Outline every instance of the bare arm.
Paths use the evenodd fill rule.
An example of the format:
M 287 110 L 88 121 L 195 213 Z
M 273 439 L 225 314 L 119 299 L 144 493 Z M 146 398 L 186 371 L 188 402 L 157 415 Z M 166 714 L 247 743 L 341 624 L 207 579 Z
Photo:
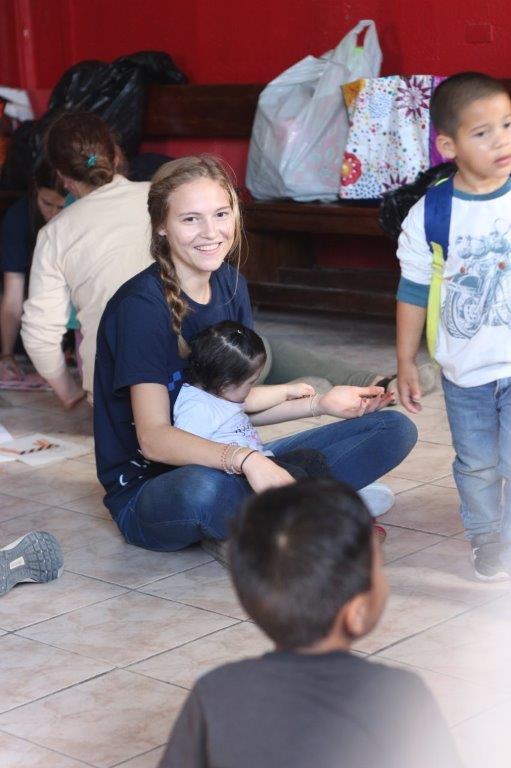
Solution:
M 325 394 L 320 396 L 315 396 L 314 401 L 309 397 L 285 402 L 250 417 L 255 427 L 310 416 L 328 415 L 346 419 L 358 417 L 382 408 L 389 404 L 394 396 L 385 393 L 382 387 L 373 386 L 367 387 L 343 386 L 335 386 Z
M 2 351 L 3 356 L 13 355 L 16 340 L 21 324 L 25 284 L 25 276 L 23 273 L 11 272 L 4 272 L 4 292 L 1 300 L 0 313 L 0 324 Z
M 18 366 L 14 358 L 14 350 L 17 337 L 20 329 L 24 295 L 25 277 L 24 273 L 10 272 L 4 272 L 4 290 L 0 306 L 0 327 L 1 341 L 0 374 L 1 379 L 16 381 L 24 378 L 23 372 Z
M 398 386 L 401 402 L 409 412 L 418 413 L 421 409 L 420 401 L 421 397 L 418 373 L 416 363 L 416 357 L 420 344 L 426 318 L 427 309 L 423 307 L 398 301 L 397 306 L 397 350 L 398 372 Z
M 48 381 L 66 407 L 70 407 L 78 397 L 84 396 L 75 383 L 66 368 L 64 355 L 61 348 L 61 342 L 69 316 L 70 304 L 70 291 L 58 262 L 59 256 L 54 233 L 50 237 L 45 226 L 39 233 L 33 257 L 29 285 L 29 297 L 24 306 L 21 334 L 25 348 L 39 374 Z
M 277 385 L 273 385 L 253 386 L 245 402 L 245 409 L 247 413 L 256 413 L 261 411 L 265 411 L 278 405 L 283 404 L 289 401 L 314 395 L 315 391 L 311 385 L 304 383 L 299 382 Z M 299 418 L 299 416 L 291 416 L 288 418 Z M 287 419 L 279 419 L 282 421 Z
M 222 455 L 226 445 L 201 438 L 172 426 L 169 420 L 169 396 L 165 385 L 147 383 L 134 385 L 130 389 L 131 401 L 137 437 L 142 453 L 147 459 L 175 466 L 194 464 L 222 470 Z M 238 469 L 244 458 L 248 457 L 243 466 L 243 473 L 251 486 L 256 492 L 293 482 L 291 476 L 284 470 L 262 454 L 256 452 L 251 454 L 250 448 L 244 448 L 236 454 L 236 464 Z

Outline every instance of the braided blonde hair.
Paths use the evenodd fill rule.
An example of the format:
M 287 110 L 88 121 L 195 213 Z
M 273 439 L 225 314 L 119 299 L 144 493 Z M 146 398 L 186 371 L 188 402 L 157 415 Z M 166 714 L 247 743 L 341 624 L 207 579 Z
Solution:
M 203 155 L 186 157 L 171 161 L 161 166 L 153 177 L 148 197 L 148 206 L 152 232 L 150 252 L 158 265 L 167 303 L 171 313 L 171 324 L 178 341 L 179 355 L 186 358 L 189 353 L 189 348 L 181 333 L 182 323 L 189 309 L 187 304 L 180 295 L 181 288 L 172 259 L 172 255 L 167 237 L 158 233 L 167 220 L 169 204 L 169 196 L 182 185 L 198 179 L 205 178 L 217 181 L 227 194 L 234 219 L 234 234 L 233 243 L 227 258 L 239 266 L 242 236 L 242 230 L 240 208 L 230 171 L 221 160 L 211 155 Z

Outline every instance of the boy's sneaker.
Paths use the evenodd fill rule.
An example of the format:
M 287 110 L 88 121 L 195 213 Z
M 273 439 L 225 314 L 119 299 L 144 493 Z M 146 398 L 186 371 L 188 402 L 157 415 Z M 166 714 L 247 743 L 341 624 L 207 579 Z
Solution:
M 17 584 L 23 582 L 49 582 L 59 577 L 63 571 L 63 555 L 59 544 L 53 535 L 46 532 L 31 532 L 26 534 L 0 550 L 0 595 L 4 594 Z
M 488 582 L 496 582 L 508 580 L 510 577 L 510 572 L 505 566 L 501 557 L 501 545 L 498 540 L 493 541 L 485 534 L 474 537 L 471 541 L 472 553 L 472 559 L 475 575 L 478 580 Z
M 511 542 L 502 542 L 500 550 L 500 561 L 503 568 L 511 579 Z

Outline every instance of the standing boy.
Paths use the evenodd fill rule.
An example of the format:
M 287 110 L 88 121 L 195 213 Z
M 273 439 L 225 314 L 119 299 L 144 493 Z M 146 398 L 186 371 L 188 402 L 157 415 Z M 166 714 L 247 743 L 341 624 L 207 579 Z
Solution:
M 509 579 L 511 572 L 511 180 L 511 101 L 504 84 L 484 74 L 467 72 L 446 79 L 434 92 L 431 103 L 431 118 L 438 133 L 437 147 L 443 156 L 457 163 L 454 177 L 432 188 L 412 208 L 404 222 L 398 248 L 402 276 L 398 292 L 397 327 L 398 384 L 402 404 L 412 413 L 420 412 L 420 391 L 415 360 L 427 314 L 429 348 L 441 367 L 446 406 L 456 454 L 453 470 L 461 502 L 461 512 L 466 535 L 470 541 L 476 578 L 485 581 Z
M 332 480 L 304 480 L 251 498 L 238 519 L 231 546 L 232 578 L 242 605 L 252 619 L 275 642 L 276 650 L 261 657 L 225 665 L 202 677 L 194 687 L 176 723 L 159 768 L 409 768 L 460 768 L 448 730 L 430 693 L 415 674 L 368 661 L 350 652 L 351 644 L 368 633 L 378 622 L 389 590 L 381 567 L 379 546 L 372 533 L 371 517 L 357 493 L 347 486 Z

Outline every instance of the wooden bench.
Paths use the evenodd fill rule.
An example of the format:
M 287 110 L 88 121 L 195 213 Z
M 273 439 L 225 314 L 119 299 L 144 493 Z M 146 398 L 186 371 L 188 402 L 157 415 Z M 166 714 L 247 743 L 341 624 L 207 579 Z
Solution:
M 397 271 L 382 270 L 322 269 L 315 265 L 315 244 L 320 236 L 359 236 L 373 238 L 385 237 L 378 223 L 378 208 L 348 203 L 298 203 L 290 200 L 254 201 L 245 190 L 240 190 L 244 224 L 247 237 L 246 257 L 242 269 L 248 280 L 253 302 L 257 305 L 290 309 L 310 309 L 383 316 L 394 316 Z M 263 85 L 187 85 L 183 86 L 155 86 L 150 89 L 144 132 L 146 138 L 160 140 L 189 138 L 232 139 L 249 139 L 258 99 Z

